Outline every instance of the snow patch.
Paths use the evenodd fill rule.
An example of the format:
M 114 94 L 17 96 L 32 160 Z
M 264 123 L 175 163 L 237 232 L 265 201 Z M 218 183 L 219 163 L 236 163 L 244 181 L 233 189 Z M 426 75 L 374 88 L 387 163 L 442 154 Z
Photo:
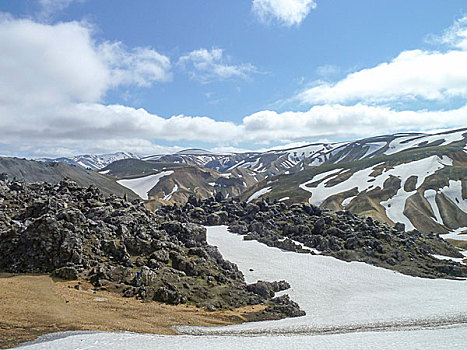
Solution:
M 462 196 L 462 181 L 460 180 L 456 181 L 450 180 L 449 185 L 444 187 L 438 191 L 442 193 L 454 203 L 461 210 L 466 213 L 467 213 L 467 199 L 463 199 Z
M 175 172 L 171 170 L 169 171 L 165 171 L 160 173 L 138 178 L 132 179 L 126 179 L 116 181 L 121 185 L 130 189 L 144 200 L 148 200 L 148 193 L 151 189 L 157 185 L 161 178 L 168 176 Z
M 424 197 L 426 198 L 430 205 L 435 216 L 435 221 L 440 224 L 443 225 L 443 220 L 442 220 L 438 206 L 436 202 L 436 196 L 437 192 L 433 189 L 429 189 L 424 192 Z
M 172 193 L 170 193 L 164 197 L 164 200 L 169 201 L 172 197 L 172 195 L 178 190 L 178 186 L 176 183 L 172 191 L 170 192 Z
M 348 206 L 353 199 L 357 197 L 356 196 L 352 196 L 347 198 L 346 198 L 342 201 L 341 205 L 344 207 Z
M 269 193 L 272 189 L 271 187 L 265 187 L 267 188 L 260 189 L 260 190 L 256 192 L 248 198 L 247 203 L 249 203 L 254 200 L 264 195 L 265 194 Z

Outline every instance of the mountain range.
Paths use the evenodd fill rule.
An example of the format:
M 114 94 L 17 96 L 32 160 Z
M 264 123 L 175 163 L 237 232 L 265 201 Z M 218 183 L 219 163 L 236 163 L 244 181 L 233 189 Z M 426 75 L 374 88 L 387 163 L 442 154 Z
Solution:
M 120 192 L 125 188 L 145 200 L 150 208 L 154 209 L 162 205 L 184 204 L 193 196 L 202 199 L 218 196 L 225 198 L 238 197 L 249 202 L 266 199 L 291 203 L 306 202 L 336 211 L 347 210 L 353 213 L 368 216 L 392 224 L 399 222 L 408 230 L 415 228 L 424 232 L 446 233 L 457 229 L 461 230 L 467 226 L 467 127 L 433 134 L 415 133 L 402 133 L 372 137 L 353 141 L 336 143 L 312 143 L 298 147 L 256 152 L 217 154 L 201 149 L 188 149 L 172 154 L 144 156 L 124 152 L 102 155 L 86 155 L 69 158 L 43 159 L 47 162 L 65 163 L 75 165 L 72 178 L 80 167 L 97 170 L 92 173 L 113 183 Z M 34 179 L 41 179 L 39 174 Z

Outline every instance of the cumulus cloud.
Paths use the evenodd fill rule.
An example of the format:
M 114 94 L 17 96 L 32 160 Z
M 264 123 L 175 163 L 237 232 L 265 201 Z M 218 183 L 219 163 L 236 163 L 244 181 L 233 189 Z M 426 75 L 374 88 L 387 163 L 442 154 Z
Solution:
M 139 47 L 129 50 L 120 42 L 106 42 L 98 46 L 99 55 L 103 58 L 110 70 L 110 79 L 112 84 L 116 86 L 121 85 L 136 85 L 142 87 L 147 87 L 151 86 L 153 82 L 160 82 L 169 81 L 172 77 L 170 72 L 171 64 L 169 58 L 149 48 Z
M 411 50 L 402 53 L 390 62 L 383 63 L 375 67 L 358 71 L 349 75 L 336 83 L 318 82 L 315 86 L 304 91 L 297 96 L 300 101 L 311 104 L 322 103 L 346 103 L 358 101 L 375 102 L 382 102 L 398 100 L 411 100 L 419 98 L 427 100 L 439 100 L 452 97 L 467 97 L 467 51 L 453 50 L 445 53 L 416 50 Z
M 0 18 L 0 87 L 0 101 L 4 104 L 36 103 L 46 105 L 67 101 L 84 102 L 92 102 L 99 101 L 109 89 L 122 85 L 150 86 L 153 82 L 170 80 L 170 62 L 168 58 L 148 48 L 125 49 L 121 43 L 106 43 L 99 44 L 92 38 L 92 28 L 78 22 L 70 22 L 51 25 L 38 23 L 27 19 L 18 20 L 5 15 Z
M 326 138 L 330 139 L 341 138 L 351 138 L 369 136 L 395 132 L 415 130 L 426 131 L 434 129 L 465 126 L 467 105 L 455 110 L 441 111 L 397 111 L 388 107 L 359 104 L 347 106 L 337 104 L 331 105 L 314 106 L 305 112 L 290 112 L 278 113 L 274 111 L 261 111 L 244 118 L 242 123 L 239 127 L 241 136 L 244 141 L 265 141 L 272 140 L 286 142 L 296 140 Z
M 439 51 L 409 50 L 401 53 L 391 61 L 382 63 L 374 67 L 358 71 L 350 74 L 340 81 L 333 83 L 319 81 L 312 87 L 300 93 L 296 98 L 303 103 L 311 104 L 324 103 L 354 103 L 358 102 L 377 103 L 392 101 L 407 101 L 419 99 L 429 101 L 434 101 L 458 97 L 467 98 L 467 18 L 466 16 L 449 29 L 445 33 L 440 39 L 443 43 L 449 44 L 451 48 L 443 52 Z
M 235 65 L 229 64 L 230 58 L 225 56 L 222 49 L 216 48 L 209 50 L 203 48 L 201 49 L 195 50 L 186 55 L 180 57 L 178 63 L 180 65 L 189 72 L 191 78 L 199 80 L 203 82 L 207 82 L 215 80 L 225 80 L 235 78 L 239 78 L 244 79 L 248 78 L 251 73 L 257 72 L 257 69 L 252 65 L 248 63 L 246 64 Z
M 222 149 L 241 144 L 267 144 L 273 142 L 285 142 L 323 138 L 353 138 L 400 131 L 440 129 L 465 125 L 467 106 L 455 110 L 443 111 L 396 111 L 386 107 L 369 106 L 361 104 L 351 106 L 335 105 L 315 106 L 304 112 L 290 112 L 261 111 L 245 117 L 241 123 L 223 122 L 206 117 L 196 117 L 181 115 L 165 118 L 150 113 L 143 109 L 136 109 L 124 106 L 82 103 L 78 104 L 66 104 L 36 111 L 30 110 L 24 107 L 13 110 L 0 106 L 0 140 L 11 147 L 27 149 L 30 153 L 41 155 L 54 149 L 75 149 L 75 153 L 121 150 L 140 152 L 144 154 L 157 153 L 169 148 L 159 146 L 153 142 L 162 140 L 175 142 L 181 140 L 224 145 Z
M 307 16 L 311 10 L 317 6 L 314 0 L 253 0 L 252 9 L 253 13 L 262 21 L 266 23 L 270 22 L 271 20 L 275 20 L 284 25 L 287 26 L 299 25 Z

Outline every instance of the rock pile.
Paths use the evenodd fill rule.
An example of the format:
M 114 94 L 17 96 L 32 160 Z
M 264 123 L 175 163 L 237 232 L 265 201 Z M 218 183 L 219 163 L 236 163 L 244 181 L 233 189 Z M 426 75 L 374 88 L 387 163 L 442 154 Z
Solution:
M 267 305 L 266 309 L 256 315 L 250 315 L 250 319 L 271 319 L 303 315 L 297 304 L 285 297 L 274 298 L 274 293 L 289 286 L 286 282 L 264 283 L 268 287 L 248 286 L 237 266 L 225 260 L 217 249 L 206 244 L 206 229 L 196 224 L 177 220 L 176 216 L 160 219 L 146 209 L 143 202 L 136 200 L 131 202 L 116 196 L 105 197 L 96 187 L 82 188 L 72 181 L 64 180 L 55 186 L 46 183 L 30 184 L 19 182 L 11 182 L 4 178 L 0 182 L 0 271 L 19 273 L 29 272 L 50 273 L 59 278 L 88 280 L 96 287 L 120 293 L 124 296 L 175 304 L 185 303 L 192 304 L 212 310 L 260 304 Z
M 163 207 L 155 213 L 161 218 L 176 218 L 183 222 L 194 222 L 206 225 L 229 225 L 230 231 L 244 235 L 244 239 L 255 240 L 271 246 L 294 252 L 329 255 L 347 261 L 358 261 L 398 271 L 408 275 L 432 278 L 446 278 L 467 277 L 467 266 L 448 260 L 439 260 L 432 256 L 435 254 L 457 258 L 463 258 L 462 254 L 450 244 L 435 234 L 425 235 L 415 230 L 406 233 L 403 224 L 397 224 L 393 227 L 370 218 L 360 217 L 347 211 L 331 212 L 306 203 L 288 206 L 283 203 L 270 203 L 264 200 L 253 203 L 240 202 L 235 200 L 212 199 L 200 201 L 192 197 L 184 207 Z

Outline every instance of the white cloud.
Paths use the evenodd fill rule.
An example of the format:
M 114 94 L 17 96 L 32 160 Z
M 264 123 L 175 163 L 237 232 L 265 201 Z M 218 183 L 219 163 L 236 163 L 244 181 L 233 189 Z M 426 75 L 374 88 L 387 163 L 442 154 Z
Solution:
M 172 66 L 168 57 L 164 56 L 149 48 L 138 47 L 130 51 L 126 49 L 121 42 L 106 42 L 98 46 L 99 53 L 110 69 L 111 75 L 111 81 L 114 86 L 123 85 L 136 85 L 142 87 L 146 87 L 151 86 L 154 81 L 160 82 L 169 81 L 172 77 L 169 71 Z
M 457 20 L 456 20 L 454 24 L 446 30 L 444 31 L 443 35 L 439 36 L 431 36 L 432 42 L 445 44 L 445 45 L 467 51 L 467 16 L 465 16 Z
M 452 48 L 443 52 L 438 51 L 409 50 L 401 53 L 391 61 L 382 63 L 374 67 L 362 70 L 349 74 L 343 79 L 335 83 L 318 81 L 315 86 L 304 91 L 298 95 L 297 99 L 306 104 L 329 103 L 353 103 L 361 101 L 368 103 L 378 103 L 392 101 L 408 101 L 416 99 L 432 101 L 456 97 L 467 98 L 467 16 L 456 22 L 439 40 Z
M 209 50 L 203 48 L 201 49 L 195 50 L 186 55 L 180 57 L 178 63 L 185 68 L 193 79 L 197 79 L 203 82 L 207 82 L 215 80 L 225 80 L 233 78 L 239 78 L 244 79 L 248 78 L 251 73 L 257 72 L 257 69 L 251 64 L 247 64 L 233 65 L 229 64 L 229 57 L 226 57 L 222 49 L 216 48 Z
M 148 86 L 157 81 L 165 81 L 170 79 L 170 62 L 168 58 L 148 48 L 137 48 L 127 51 L 121 43 L 108 43 L 98 44 L 92 37 L 93 32 L 90 27 L 78 22 L 59 23 L 54 25 L 42 24 L 25 19 L 19 20 L 3 15 L 0 19 L 0 87 L 0 101 L 4 104 L 17 105 L 25 102 L 46 105 L 67 101 L 82 102 L 92 102 L 99 101 L 109 89 L 122 85 L 131 85 Z
M 390 62 L 381 64 L 375 67 L 363 70 L 350 74 L 345 78 L 336 83 L 318 82 L 317 85 L 302 92 L 297 97 L 301 102 L 310 104 L 321 103 L 346 103 L 358 101 L 375 102 L 381 102 L 399 100 L 412 100 L 418 98 L 429 100 L 438 100 L 453 97 L 467 97 L 467 51 L 453 50 L 445 53 L 416 50 L 411 50 L 402 53 Z
M 316 8 L 316 4 L 314 0 L 253 0 L 252 9 L 254 14 L 256 14 L 260 20 L 267 23 L 272 20 L 276 20 L 280 23 L 287 26 L 299 25 L 307 16 L 312 9 Z
M 305 112 L 290 112 L 278 113 L 274 111 L 262 111 L 251 115 L 244 118 L 242 123 L 239 127 L 242 140 L 259 142 L 272 140 L 285 142 L 299 140 L 325 138 L 350 138 L 372 136 L 388 133 L 414 130 L 427 131 L 431 129 L 462 127 L 466 125 L 467 105 L 455 110 L 441 111 L 396 111 L 388 107 L 376 106 L 370 106 L 362 104 L 357 104 L 352 106 L 332 105 L 314 106 Z
M 49 20 L 54 14 L 63 10 L 69 6 L 74 2 L 81 2 L 85 0 L 38 0 L 38 5 L 39 3 L 40 10 L 38 14 L 39 19 L 44 20 Z
M 317 66 L 316 73 L 319 75 L 325 77 L 333 76 L 339 73 L 340 73 L 341 69 L 337 66 L 333 65 L 323 65 L 318 67 Z
M 467 106 L 455 110 L 443 111 L 395 111 L 387 107 L 378 107 L 359 104 L 352 106 L 333 105 L 315 106 L 305 112 L 286 112 L 262 111 L 245 117 L 240 124 L 219 121 L 206 117 L 194 117 L 181 115 L 165 118 L 152 114 L 144 110 L 117 105 L 109 105 L 82 103 L 67 103 L 62 105 L 34 111 L 34 106 L 24 106 L 14 109 L 0 107 L 0 140 L 9 147 L 0 149 L 13 151 L 23 149 L 38 156 L 54 149 L 75 149 L 75 153 L 126 150 L 145 154 L 154 153 L 166 148 L 158 146 L 153 143 L 162 140 L 174 142 L 184 140 L 220 145 L 217 150 L 237 149 L 239 144 L 259 145 L 274 142 L 285 142 L 323 138 L 354 138 L 408 130 L 426 130 L 465 126 Z
M 25 101 L 31 103 L 52 104 L 66 100 L 89 101 L 99 100 L 109 87 L 110 72 L 105 63 L 98 54 L 90 34 L 90 30 L 77 22 L 61 23 L 52 26 L 36 23 L 29 20 L 16 20 L 3 16 L 0 20 L 0 76 L 0 97 L 2 104 L 19 104 Z

